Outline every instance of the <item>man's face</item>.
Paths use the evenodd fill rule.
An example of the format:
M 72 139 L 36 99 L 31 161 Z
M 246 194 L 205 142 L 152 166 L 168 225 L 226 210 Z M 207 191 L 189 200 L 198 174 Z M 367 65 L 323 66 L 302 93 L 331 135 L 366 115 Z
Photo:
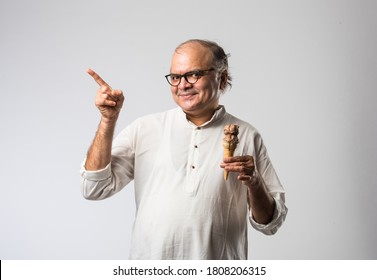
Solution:
M 177 86 L 171 86 L 172 96 L 174 100 L 190 118 L 203 119 L 207 122 L 218 106 L 220 95 L 220 84 L 217 72 L 215 71 L 210 71 L 205 73 L 195 84 L 191 84 L 186 81 L 184 77 L 181 78 L 181 83 Z M 171 73 L 183 75 L 188 72 L 198 70 L 207 70 L 212 68 L 212 55 L 209 50 L 196 43 L 189 43 L 177 49 L 173 56 L 171 66 Z

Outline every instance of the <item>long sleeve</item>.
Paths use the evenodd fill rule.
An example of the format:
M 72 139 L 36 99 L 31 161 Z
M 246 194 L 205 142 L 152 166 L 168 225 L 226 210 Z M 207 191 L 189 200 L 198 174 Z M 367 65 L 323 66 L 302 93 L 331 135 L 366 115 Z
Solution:
M 275 201 L 275 208 L 273 217 L 271 221 L 267 224 L 260 224 L 256 222 L 253 218 L 251 209 L 249 209 L 249 220 L 253 228 L 267 235 L 271 235 L 275 234 L 283 223 L 286 217 L 288 210 L 285 204 L 285 192 L 278 177 L 269 157 L 268 153 L 263 141 L 262 137 L 259 132 L 255 130 L 253 136 L 254 141 L 253 146 L 253 156 L 256 161 L 256 171 L 261 179 L 265 189 L 271 194 Z
M 267 235 L 274 235 L 283 223 L 286 217 L 288 209 L 287 208 L 285 204 L 285 198 L 284 193 L 271 193 L 274 199 L 275 199 L 276 205 L 274 213 L 273 218 L 270 223 L 266 224 L 260 224 L 254 221 L 252 217 L 252 212 L 250 209 L 249 214 L 249 220 L 254 229 L 255 229 Z
M 84 197 L 89 200 L 101 200 L 110 197 L 123 189 L 129 182 L 133 180 L 134 160 L 133 136 L 132 131 L 133 127 L 129 126 L 118 135 L 113 142 L 111 162 L 103 169 L 95 171 L 87 171 L 85 168 L 85 161 L 82 163 L 80 171 L 82 178 L 82 192 Z

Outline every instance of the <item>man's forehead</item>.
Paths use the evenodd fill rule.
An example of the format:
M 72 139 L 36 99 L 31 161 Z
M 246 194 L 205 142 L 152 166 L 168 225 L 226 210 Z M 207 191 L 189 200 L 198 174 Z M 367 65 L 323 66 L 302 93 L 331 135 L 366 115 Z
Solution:
M 173 55 L 171 65 L 171 70 L 176 70 L 174 69 L 185 71 L 189 71 L 196 70 L 200 69 L 204 67 L 210 67 L 212 60 L 212 56 L 210 50 L 196 43 L 190 43 L 180 47 L 176 49 Z

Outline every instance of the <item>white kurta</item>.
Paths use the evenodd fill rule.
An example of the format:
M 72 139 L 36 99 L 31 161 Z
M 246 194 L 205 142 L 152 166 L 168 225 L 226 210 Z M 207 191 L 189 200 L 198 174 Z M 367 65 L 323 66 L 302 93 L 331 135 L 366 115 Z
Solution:
M 136 215 L 132 237 L 130 259 L 247 259 L 247 223 L 248 217 L 253 227 L 266 234 L 274 234 L 285 219 L 287 210 L 284 203 L 284 191 L 270 161 L 261 137 L 253 126 L 227 113 L 224 107 L 220 107 L 210 121 L 199 127 L 188 121 L 183 111 L 179 108 L 143 117 L 137 120 L 121 132 L 114 141 L 112 151 L 112 162 L 105 169 L 97 171 L 87 171 L 82 167 L 84 198 L 97 200 L 106 198 L 119 191 L 134 179 L 136 207 Z M 223 157 L 222 141 L 223 137 L 223 127 L 227 124 L 239 124 L 239 143 L 234 155 L 253 155 L 257 169 L 276 201 L 276 207 L 273 221 L 267 225 L 258 225 L 252 218 L 248 208 L 246 187 L 236 179 L 237 175 L 231 172 L 227 181 L 223 180 L 223 169 L 219 167 Z

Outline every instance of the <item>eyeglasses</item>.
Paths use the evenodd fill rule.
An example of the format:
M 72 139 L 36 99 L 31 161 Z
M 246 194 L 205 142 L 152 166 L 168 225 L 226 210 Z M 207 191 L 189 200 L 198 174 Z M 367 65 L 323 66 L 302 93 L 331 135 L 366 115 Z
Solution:
M 166 79 L 171 86 L 177 86 L 180 84 L 182 76 L 183 77 L 184 77 L 187 82 L 191 84 L 195 84 L 201 77 L 205 75 L 209 72 L 214 70 L 212 67 L 211 69 L 205 70 L 197 70 L 188 72 L 181 75 L 179 74 L 169 74 L 165 76 Z

